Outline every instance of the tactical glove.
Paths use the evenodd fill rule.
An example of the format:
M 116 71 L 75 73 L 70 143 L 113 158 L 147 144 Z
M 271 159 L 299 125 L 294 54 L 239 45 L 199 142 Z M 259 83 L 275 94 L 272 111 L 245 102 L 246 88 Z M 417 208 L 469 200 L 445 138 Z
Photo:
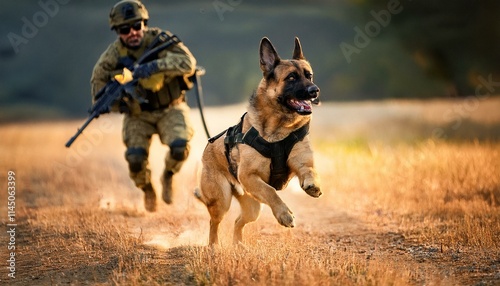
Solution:
M 151 62 L 139 65 L 134 68 L 133 75 L 134 78 L 147 78 L 151 76 L 153 74 L 158 72 L 158 65 L 156 61 Z

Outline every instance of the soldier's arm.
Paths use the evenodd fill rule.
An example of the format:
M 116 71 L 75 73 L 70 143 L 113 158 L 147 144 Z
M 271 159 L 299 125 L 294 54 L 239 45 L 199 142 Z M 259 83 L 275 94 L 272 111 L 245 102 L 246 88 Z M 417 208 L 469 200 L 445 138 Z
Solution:
M 173 77 L 178 76 L 189 75 L 194 74 L 196 66 L 196 60 L 187 47 L 183 43 L 179 43 L 161 53 L 159 58 L 156 61 L 158 69 L 158 72 L 164 72 Z
M 92 101 L 94 104 L 96 94 L 117 74 L 121 74 L 121 70 L 116 70 L 117 60 L 118 62 L 117 52 L 111 45 L 100 57 L 93 69 L 93 70 L 90 82 L 91 84 L 91 89 Z

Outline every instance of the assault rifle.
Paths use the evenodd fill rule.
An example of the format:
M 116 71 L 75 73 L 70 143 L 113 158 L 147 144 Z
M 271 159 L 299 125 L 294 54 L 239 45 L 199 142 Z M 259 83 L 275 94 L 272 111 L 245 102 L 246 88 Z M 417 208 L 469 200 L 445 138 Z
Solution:
M 133 88 L 139 80 L 135 79 L 123 85 L 115 79 L 104 87 L 96 94 L 96 98 L 98 98 L 94 104 L 89 110 L 89 117 L 85 122 L 77 131 L 74 136 L 71 137 L 65 145 L 68 149 L 72 144 L 83 131 L 90 123 L 94 119 L 99 117 L 99 115 L 110 112 L 111 106 L 116 102 L 123 99 L 123 97 L 127 95 L 144 102 L 145 100 L 134 95 L 133 91 L 129 94 L 126 89 Z
M 109 113 L 113 104 L 127 97 L 137 100 L 141 103 L 147 102 L 145 99 L 137 97 L 134 92 L 134 88 L 139 80 L 135 78 L 128 82 L 123 84 L 114 79 L 110 82 L 97 93 L 95 97 L 97 100 L 89 110 L 89 117 L 85 122 L 67 142 L 65 146 L 69 148 L 72 144 L 89 124 L 94 119 L 105 113 Z M 165 33 L 161 33 L 157 38 L 161 44 L 151 49 L 138 59 L 135 66 L 154 60 L 159 52 L 167 48 L 173 44 L 179 43 L 181 41 L 174 35 L 170 36 Z M 126 67 L 132 72 L 134 67 Z

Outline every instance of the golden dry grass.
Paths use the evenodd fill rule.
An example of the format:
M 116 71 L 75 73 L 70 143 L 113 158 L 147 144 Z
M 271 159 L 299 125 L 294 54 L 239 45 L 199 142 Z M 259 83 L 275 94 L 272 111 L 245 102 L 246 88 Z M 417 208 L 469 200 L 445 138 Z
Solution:
M 129 180 L 120 137 L 120 116 L 106 116 L 98 119 L 69 150 L 63 145 L 81 122 L 7 124 L 0 127 L 0 182 L 6 186 L 7 171 L 16 172 L 16 237 L 17 279 L 9 280 L 5 266 L 0 271 L 0 281 L 15 285 L 73 284 L 78 285 L 479 285 L 496 285 L 500 280 L 500 115 L 500 99 L 492 98 L 471 109 L 461 101 L 364 103 L 360 104 L 327 104 L 315 109 L 312 133 L 317 166 L 321 176 L 324 196 L 319 199 L 309 198 L 294 182 L 280 194 L 297 217 L 296 229 L 286 229 L 278 225 L 268 207 L 264 207 L 261 219 L 245 228 L 245 247 L 231 246 L 232 224 L 239 211 L 236 201 L 224 222 L 221 247 L 207 248 L 209 217 L 204 206 L 192 197 L 205 140 L 199 125 L 190 159 L 175 182 L 177 189 L 174 206 L 161 205 L 157 214 L 146 213 L 142 205 L 142 195 Z M 214 134 L 237 122 L 245 106 L 207 110 L 208 122 Z M 164 148 L 154 141 L 150 162 L 156 187 L 160 185 L 157 177 L 162 170 Z M 459 117 L 442 116 L 464 106 Z M 1 192 L 0 199 L 6 210 L 7 193 Z M 4 245 L 0 253 L 3 262 L 9 256 Z M 3 214 L 0 218 L 5 230 L 8 218 Z M 199 123 L 198 116 L 193 109 L 193 121 Z M 7 241 L 7 233 L 1 231 L 2 241 Z

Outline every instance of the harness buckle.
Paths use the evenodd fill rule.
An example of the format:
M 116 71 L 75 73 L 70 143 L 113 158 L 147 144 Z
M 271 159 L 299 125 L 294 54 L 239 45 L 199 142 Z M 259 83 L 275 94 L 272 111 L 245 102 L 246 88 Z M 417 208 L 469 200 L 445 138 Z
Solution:
M 244 135 L 243 133 L 239 133 L 235 135 L 234 138 L 234 143 L 243 143 L 243 139 Z

